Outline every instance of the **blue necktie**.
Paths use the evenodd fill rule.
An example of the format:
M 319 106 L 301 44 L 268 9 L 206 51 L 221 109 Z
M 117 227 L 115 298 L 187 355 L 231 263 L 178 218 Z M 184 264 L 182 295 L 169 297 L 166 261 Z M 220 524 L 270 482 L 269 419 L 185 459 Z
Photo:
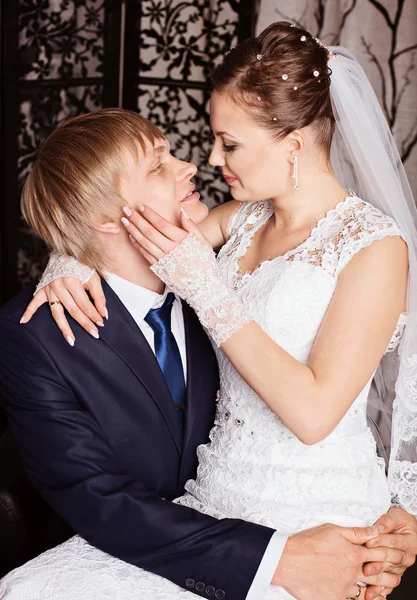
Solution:
M 154 332 L 155 355 L 166 380 L 169 389 L 173 398 L 174 403 L 182 422 L 185 408 L 185 386 L 184 373 L 180 354 L 177 343 L 171 330 L 171 312 L 175 297 L 174 293 L 169 293 L 163 305 L 159 308 L 151 309 L 146 316 L 145 320 Z

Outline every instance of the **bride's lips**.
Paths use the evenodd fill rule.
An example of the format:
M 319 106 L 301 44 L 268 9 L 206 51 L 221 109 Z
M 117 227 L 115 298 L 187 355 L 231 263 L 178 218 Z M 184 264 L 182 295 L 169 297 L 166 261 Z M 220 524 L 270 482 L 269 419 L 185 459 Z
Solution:
M 200 195 L 199 193 L 195 191 L 195 185 L 192 185 L 187 192 L 187 193 L 181 201 L 181 203 L 198 200 L 200 199 Z
M 237 179 L 236 177 L 232 177 L 224 175 L 224 178 L 227 184 L 230 185 L 234 183 Z

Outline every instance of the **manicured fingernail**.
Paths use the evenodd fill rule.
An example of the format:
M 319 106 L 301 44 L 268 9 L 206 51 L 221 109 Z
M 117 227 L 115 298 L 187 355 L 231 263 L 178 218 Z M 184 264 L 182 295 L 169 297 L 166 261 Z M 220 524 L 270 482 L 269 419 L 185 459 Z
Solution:
M 97 324 L 96 325 L 100 327 L 104 327 L 104 323 L 99 321 L 95 323 Z
M 138 208 L 140 212 L 144 212 L 145 208 L 145 206 L 141 204 L 140 205 L 139 203 Z
M 108 320 L 109 317 L 108 310 L 107 308 L 104 309 L 105 315 L 106 320 Z
M 20 320 L 20 324 L 23 324 L 27 322 L 27 319 L 24 315 Z
M 71 347 L 73 347 L 75 343 L 75 339 L 73 337 L 69 336 L 68 337 L 67 335 L 66 340 Z
M 189 220 L 190 218 L 190 217 L 187 212 L 186 212 L 184 208 L 181 208 L 181 212 L 182 212 L 185 218 L 185 219 Z
M 367 533 L 372 536 L 377 535 L 379 532 L 378 528 L 374 526 L 367 528 Z
M 383 525 L 378 525 L 377 527 L 379 531 L 379 532 L 384 533 L 386 531 L 386 527 Z
M 130 208 L 125 206 L 124 208 L 123 206 L 123 211 L 126 215 L 127 216 L 129 217 L 133 214 Z
M 134 237 L 133 236 L 129 234 L 129 238 L 132 243 L 135 243 L 136 241 Z
M 99 335 L 98 332 L 94 330 L 90 330 L 89 332 L 91 336 L 95 338 L 95 339 L 99 339 Z
M 130 223 L 125 217 L 122 217 L 121 220 L 122 224 L 126 227 L 129 227 Z

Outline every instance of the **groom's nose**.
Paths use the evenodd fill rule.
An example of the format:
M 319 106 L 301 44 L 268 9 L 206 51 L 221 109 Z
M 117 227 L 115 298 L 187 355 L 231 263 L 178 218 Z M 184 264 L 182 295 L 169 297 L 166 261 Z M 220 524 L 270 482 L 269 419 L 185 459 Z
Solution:
M 177 173 L 177 179 L 180 181 L 185 181 L 191 179 L 195 175 L 197 171 L 197 167 L 191 163 L 184 161 L 179 161 L 179 167 Z

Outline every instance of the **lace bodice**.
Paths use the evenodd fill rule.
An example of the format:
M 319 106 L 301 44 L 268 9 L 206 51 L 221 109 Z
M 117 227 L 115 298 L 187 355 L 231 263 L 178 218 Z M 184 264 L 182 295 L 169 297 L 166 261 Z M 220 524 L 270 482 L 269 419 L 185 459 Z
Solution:
M 297 439 L 242 379 L 220 348 L 216 348 L 219 363 L 221 384 L 215 427 L 212 432 L 210 444 L 199 448 L 199 466 L 197 479 L 187 483 L 188 494 L 180 502 L 217 515 L 239 516 L 281 529 L 283 521 L 287 532 L 293 532 L 328 521 L 346 525 L 372 524 L 391 505 L 383 460 L 377 457 L 375 442 L 366 422 L 367 398 L 371 381 L 364 388 L 336 429 L 321 443 L 307 447 Z M 224 279 L 252 317 L 273 340 L 302 363 L 307 363 L 315 339 L 335 290 L 338 276 L 349 261 L 359 250 L 388 235 L 401 236 L 401 232 L 394 221 L 367 203 L 355 197 L 348 197 L 322 219 L 303 243 L 283 255 L 263 262 L 251 273 L 240 273 L 239 260 L 247 252 L 254 234 L 272 215 L 273 209 L 269 202 L 243 204 L 231 223 L 231 237 L 218 256 L 218 267 Z M 402 314 L 386 352 L 396 348 L 405 325 L 405 318 Z

